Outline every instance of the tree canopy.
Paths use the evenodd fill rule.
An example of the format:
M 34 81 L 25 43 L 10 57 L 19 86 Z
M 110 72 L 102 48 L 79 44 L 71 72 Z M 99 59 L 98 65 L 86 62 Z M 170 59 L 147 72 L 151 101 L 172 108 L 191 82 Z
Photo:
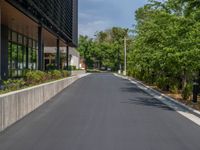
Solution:
M 122 28 L 114 27 L 105 31 L 101 31 L 96 34 L 96 38 L 90 39 L 87 37 L 80 37 L 80 46 L 79 48 L 80 52 L 87 51 L 85 57 L 88 61 L 88 66 L 98 60 L 101 66 L 111 67 L 115 70 L 119 69 L 119 64 L 123 64 L 124 55 L 123 48 L 123 38 L 127 35 L 129 39 L 128 48 L 128 71 L 129 75 L 136 77 L 149 83 L 158 85 L 161 88 L 166 90 L 181 89 L 183 90 L 196 79 L 199 78 L 200 72 L 200 0 L 167 0 L 162 2 L 155 0 L 149 0 L 149 3 L 138 9 L 135 13 L 136 23 L 133 30 L 133 36 L 128 36 L 127 30 Z M 91 45 L 85 47 L 83 43 L 89 43 L 87 45 Z
M 110 68 L 113 70 L 117 70 L 119 66 L 119 64 L 123 64 L 123 58 L 122 60 L 123 52 L 123 40 L 125 36 L 128 36 L 128 30 L 123 28 L 117 27 L 113 27 L 112 29 L 104 30 L 106 31 L 101 31 L 96 33 L 95 38 L 90 38 L 86 36 L 80 36 L 79 41 L 79 46 L 78 50 L 79 50 L 81 55 L 86 59 L 86 64 L 89 68 L 93 68 L 94 67 L 99 68 L 103 67 Z
M 157 82 L 163 88 L 167 89 L 175 86 L 183 88 L 197 76 L 200 69 L 200 35 L 200 23 L 198 18 L 200 10 L 200 1 L 194 0 L 169 0 L 164 2 L 160 2 L 153 0 L 151 0 L 150 3 L 141 8 L 137 9 L 136 16 L 137 24 L 135 30 L 134 44 L 130 53 L 129 60 L 129 73 L 141 79 L 152 83 Z

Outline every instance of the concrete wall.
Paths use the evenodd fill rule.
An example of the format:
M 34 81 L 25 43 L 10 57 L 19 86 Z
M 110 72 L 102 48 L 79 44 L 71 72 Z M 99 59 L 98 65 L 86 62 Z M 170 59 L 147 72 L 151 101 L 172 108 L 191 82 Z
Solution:
M 82 73 L 78 72 L 80 76 L 75 76 L 67 78 L 52 82 L 43 84 L 29 88 L 18 91 L 13 92 L 1 95 L 0 96 L 0 131 L 4 130 L 5 129 L 28 114 L 40 106 L 60 92 L 79 78 L 80 78 Z
M 1 4 L 0 6 L 0 59 L 1 57 Z M 1 80 L 1 59 L 0 61 L 0 82 Z M 0 111 L 1 111 L 1 110 L 0 109 Z M 0 119 L 1 119 L 1 118 L 0 117 Z

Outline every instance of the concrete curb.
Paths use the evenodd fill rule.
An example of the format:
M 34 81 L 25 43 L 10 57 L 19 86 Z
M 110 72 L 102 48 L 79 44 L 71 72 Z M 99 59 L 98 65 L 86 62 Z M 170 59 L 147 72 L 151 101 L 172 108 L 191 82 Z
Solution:
M 153 89 L 150 87 L 137 80 L 136 79 L 125 76 L 124 76 L 114 73 L 115 76 L 125 79 L 129 80 L 131 82 L 137 86 L 141 89 L 155 98 L 159 100 L 171 108 L 177 111 L 180 111 L 187 112 L 191 113 L 200 118 L 200 111 L 194 109 L 168 96 L 154 89 Z

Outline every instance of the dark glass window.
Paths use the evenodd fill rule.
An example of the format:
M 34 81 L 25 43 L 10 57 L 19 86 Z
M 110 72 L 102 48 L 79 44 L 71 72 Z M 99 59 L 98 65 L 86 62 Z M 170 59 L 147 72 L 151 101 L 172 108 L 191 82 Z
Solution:
M 33 68 L 32 69 L 36 70 L 37 68 L 37 51 L 34 47 L 32 55 L 32 64 L 33 62 L 32 66 Z
M 9 31 L 9 35 L 8 52 L 8 63 L 9 77 L 21 77 L 25 75 L 26 69 L 36 70 L 37 68 L 37 48 L 36 46 L 37 42 L 32 39 L 28 38 L 27 37 L 12 31 Z
M 18 34 L 18 42 L 16 43 L 21 44 L 23 44 L 22 37 L 23 39 L 22 35 Z
M 17 33 L 16 32 L 12 32 L 11 36 L 12 34 L 12 38 L 11 41 L 13 42 L 17 42 Z
M 23 47 L 20 45 L 18 45 L 18 76 L 22 76 L 22 72 L 24 68 L 23 67 Z
M 11 58 L 11 62 L 12 68 L 11 73 L 12 71 L 12 77 L 16 77 L 17 75 L 18 64 L 17 61 L 17 45 L 13 43 L 12 42 L 12 47 L 11 52 L 12 50 Z
M 8 68 L 9 71 L 8 73 L 10 78 L 12 75 L 12 52 L 11 54 L 12 50 L 12 45 L 10 41 L 8 44 L 8 57 L 9 55 L 8 60 L 8 67 L 9 69 Z

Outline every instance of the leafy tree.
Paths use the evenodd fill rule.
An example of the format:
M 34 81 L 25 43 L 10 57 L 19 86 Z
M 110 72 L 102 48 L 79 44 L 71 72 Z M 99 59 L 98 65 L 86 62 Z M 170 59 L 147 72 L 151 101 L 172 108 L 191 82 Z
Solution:
M 119 68 L 119 64 L 123 64 L 123 57 L 124 59 L 123 52 L 124 47 L 123 42 L 124 36 L 128 36 L 128 30 L 123 28 L 117 27 L 113 27 L 112 29 L 108 29 L 104 31 L 97 32 L 95 38 L 91 39 L 89 37 L 85 36 L 80 36 L 79 41 L 79 46 L 78 50 L 80 51 L 81 56 L 83 56 L 86 60 L 86 64 L 90 67 L 98 66 L 98 68 L 104 67 L 109 68 L 113 70 L 118 70 Z
M 128 35 L 128 30 L 123 28 L 116 27 L 103 31 L 98 32 L 95 38 L 91 39 L 90 38 L 81 36 L 79 40 L 79 50 L 86 59 L 89 66 L 94 66 L 93 64 L 97 62 L 100 64 L 99 67 L 103 66 L 110 67 L 114 70 L 118 70 L 120 63 L 123 67 L 124 53 L 124 41 L 123 40 L 126 35 L 129 39 L 128 44 L 128 73 L 133 76 L 149 83 L 158 85 L 161 89 L 174 91 L 181 90 L 183 91 L 183 95 L 187 95 L 189 89 L 191 91 L 191 84 L 193 80 L 199 78 L 200 72 L 200 0 L 164 0 L 166 1 L 149 0 L 148 4 L 138 9 L 135 14 L 136 22 L 132 36 Z
M 200 23 L 196 17 L 200 9 L 199 6 L 199 1 L 179 0 L 169 0 L 164 2 L 160 2 L 153 0 L 151 0 L 149 4 L 141 8 L 136 11 L 136 16 L 137 24 L 135 30 L 134 44 L 132 44 L 132 49 L 129 55 L 129 61 L 128 63 L 129 73 L 141 79 L 151 83 L 155 83 L 165 90 L 168 90 L 172 87 L 176 86 L 180 88 L 184 89 L 187 83 L 191 83 L 196 76 L 199 69 L 200 59 L 200 53 L 199 49 L 200 37 L 199 39 L 200 28 L 199 27 Z M 193 7 L 195 4 L 196 8 Z
M 93 47 L 93 39 L 92 39 L 87 36 L 80 36 L 79 39 L 79 47 L 78 49 L 80 53 L 80 55 L 84 57 L 85 58 L 85 62 L 87 66 L 88 67 L 92 67 L 93 63 L 92 55 Z

